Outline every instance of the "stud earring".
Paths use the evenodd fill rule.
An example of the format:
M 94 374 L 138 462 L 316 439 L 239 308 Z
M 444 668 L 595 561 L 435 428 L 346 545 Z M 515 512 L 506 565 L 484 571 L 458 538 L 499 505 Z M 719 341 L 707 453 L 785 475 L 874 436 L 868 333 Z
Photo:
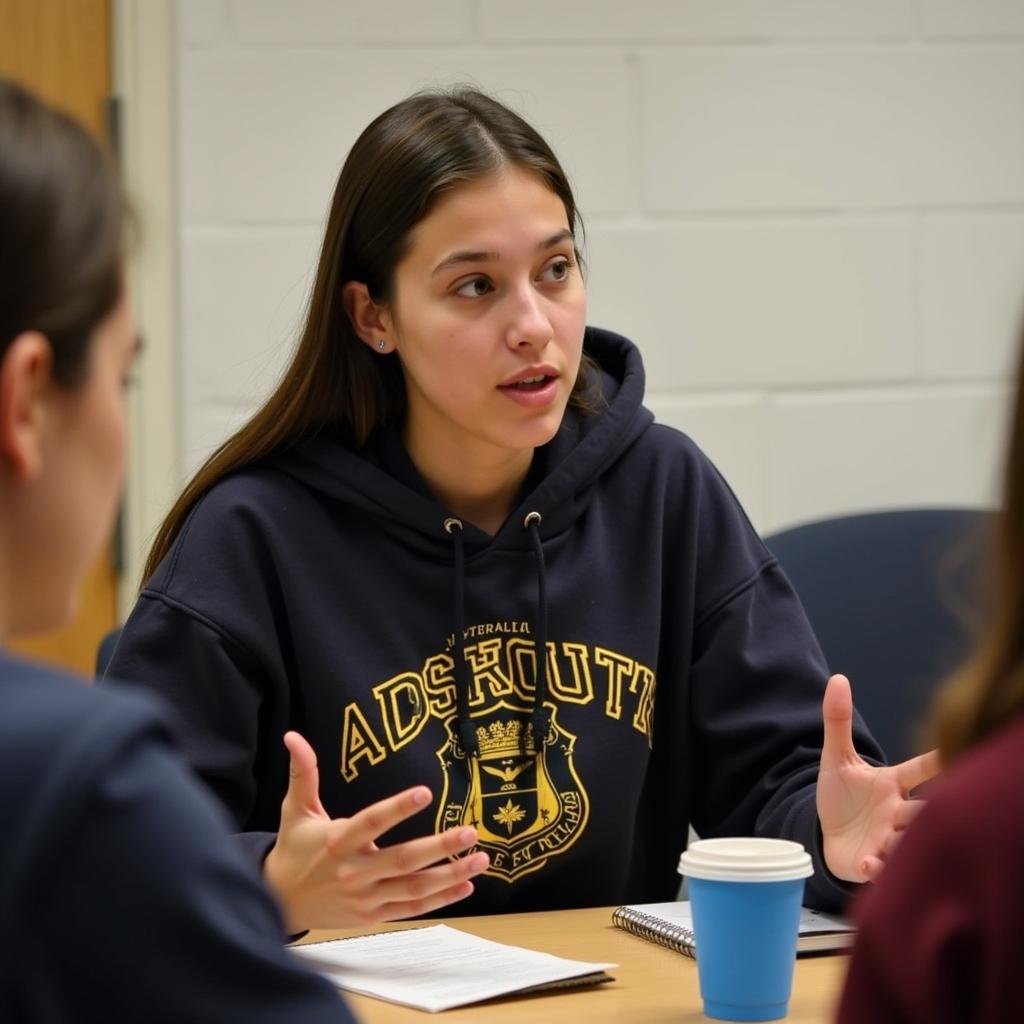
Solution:
M 384 352 L 386 343 L 384 339 L 380 339 L 377 344 L 378 350 Z

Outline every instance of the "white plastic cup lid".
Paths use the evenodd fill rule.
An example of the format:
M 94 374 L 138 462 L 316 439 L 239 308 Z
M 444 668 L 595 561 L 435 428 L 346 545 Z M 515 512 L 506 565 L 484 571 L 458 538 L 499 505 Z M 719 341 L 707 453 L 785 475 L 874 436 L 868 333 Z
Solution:
M 693 878 L 713 881 L 766 882 L 785 881 L 806 878 L 813 874 L 811 858 L 800 843 L 786 840 L 750 837 L 730 837 L 698 840 L 693 841 L 680 857 L 678 873 Z

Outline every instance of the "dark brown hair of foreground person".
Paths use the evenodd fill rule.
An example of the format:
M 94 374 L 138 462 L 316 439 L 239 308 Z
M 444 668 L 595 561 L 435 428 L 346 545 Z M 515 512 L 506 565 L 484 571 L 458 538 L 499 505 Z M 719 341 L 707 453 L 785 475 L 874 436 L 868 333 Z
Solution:
M 972 658 L 963 669 L 950 680 L 937 699 L 933 721 L 933 733 L 944 764 L 948 764 L 972 746 L 1024 712 L 1024 338 L 1022 334 L 1021 359 L 1005 464 L 1003 505 L 996 518 L 995 552 L 991 569 L 991 617 Z
M 90 340 L 96 326 L 111 312 L 122 294 L 125 207 L 114 167 L 86 131 L 76 121 L 41 103 L 13 81 L 0 79 L 0 191 L 0 354 L 22 332 L 34 330 L 46 336 L 53 351 L 53 378 L 63 387 L 74 388 L 86 377 Z
M 389 303 L 395 269 L 405 255 L 410 232 L 427 215 L 436 199 L 459 185 L 484 178 L 509 166 L 530 170 L 543 179 L 564 204 L 569 227 L 577 238 L 582 226 L 569 180 L 549 145 L 525 120 L 497 101 L 472 88 L 417 93 L 380 114 L 360 135 L 345 161 L 335 189 L 306 318 L 295 354 L 272 395 L 245 425 L 216 450 L 194 476 L 162 524 L 150 552 L 142 578 L 148 580 L 170 548 L 192 506 L 220 479 L 326 427 L 336 428 L 349 446 L 360 448 L 379 425 L 399 420 L 405 405 L 405 386 L 397 355 L 380 359 L 355 334 L 343 304 L 343 285 L 351 280 L 364 283 L 375 303 Z M 569 403 L 580 408 L 593 408 L 589 385 L 592 364 L 585 355 Z

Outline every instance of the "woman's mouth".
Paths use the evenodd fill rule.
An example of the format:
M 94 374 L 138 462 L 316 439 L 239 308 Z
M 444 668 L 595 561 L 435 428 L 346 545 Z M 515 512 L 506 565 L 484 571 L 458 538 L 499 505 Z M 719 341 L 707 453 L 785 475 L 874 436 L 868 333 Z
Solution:
M 557 397 L 559 376 L 542 373 L 523 377 L 509 384 L 499 385 L 498 390 L 514 401 L 523 406 L 534 408 L 543 407 L 551 403 Z
M 526 378 L 515 383 L 509 386 L 519 390 L 536 390 L 543 386 L 548 380 L 555 379 L 544 375 L 539 375 Z

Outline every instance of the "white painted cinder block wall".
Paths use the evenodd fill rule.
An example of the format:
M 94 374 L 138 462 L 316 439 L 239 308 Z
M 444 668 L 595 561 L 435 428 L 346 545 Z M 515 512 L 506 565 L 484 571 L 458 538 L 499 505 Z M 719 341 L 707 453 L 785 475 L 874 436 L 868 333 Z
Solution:
M 383 108 L 421 86 L 473 80 L 517 107 L 549 138 L 575 182 L 587 229 L 591 322 L 619 330 L 639 342 L 648 368 L 649 402 L 659 418 L 689 432 L 716 461 L 762 531 L 845 511 L 924 504 L 985 504 L 994 500 L 1016 328 L 1024 310 L 1024 0 L 351 0 L 178 0 L 182 304 L 182 444 L 188 471 L 256 405 L 283 366 L 297 331 L 324 215 L 338 169 L 358 131 Z

